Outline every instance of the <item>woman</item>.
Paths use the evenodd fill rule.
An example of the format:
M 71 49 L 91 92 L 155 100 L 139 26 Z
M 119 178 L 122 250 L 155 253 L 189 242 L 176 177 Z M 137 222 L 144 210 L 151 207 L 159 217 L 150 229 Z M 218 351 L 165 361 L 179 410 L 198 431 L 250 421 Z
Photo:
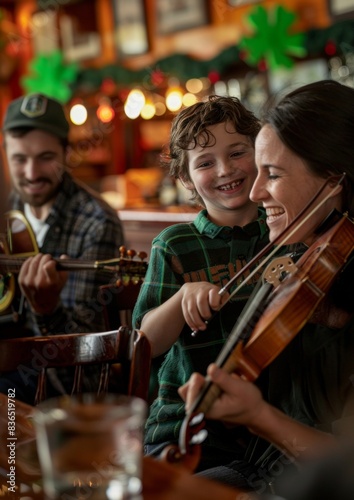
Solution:
M 207 369 L 212 382 L 221 387 L 222 393 L 207 413 L 208 418 L 221 420 L 229 424 L 246 426 L 249 430 L 282 452 L 277 471 L 266 476 L 262 473 L 271 453 L 269 449 L 257 463 L 257 474 L 248 480 L 249 487 L 264 492 L 266 483 L 271 481 L 285 469 L 286 462 L 302 462 L 319 456 L 337 446 L 339 436 L 349 439 L 354 421 L 354 321 L 352 304 L 354 288 L 354 260 L 352 254 L 321 306 L 321 313 L 313 316 L 302 330 L 268 368 L 268 393 L 265 398 L 255 385 L 235 375 L 229 375 L 214 364 Z M 329 197 L 316 212 L 292 237 L 287 243 L 304 242 L 307 246 L 316 241 L 321 223 L 333 209 L 354 217 L 354 89 L 345 86 L 333 81 L 320 81 L 297 89 L 286 96 L 274 107 L 267 112 L 256 140 L 256 161 L 258 172 L 250 197 L 253 201 L 261 202 L 266 210 L 271 242 L 281 233 L 330 177 L 346 174 L 343 183 L 338 186 L 330 180 L 317 201 Z M 200 374 L 194 374 L 186 385 L 180 388 L 180 394 L 186 401 L 187 410 L 205 380 Z M 237 470 L 237 462 L 212 470 L 204 475 L 232 483 L 233 472 Z

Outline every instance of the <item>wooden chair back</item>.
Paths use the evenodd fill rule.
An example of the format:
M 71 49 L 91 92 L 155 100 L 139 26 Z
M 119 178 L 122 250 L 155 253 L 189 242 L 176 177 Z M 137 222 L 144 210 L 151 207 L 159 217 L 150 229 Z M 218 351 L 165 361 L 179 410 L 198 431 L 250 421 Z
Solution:
M 97 392 L 98 394 L 110 391 L 111 367 L 115 367 L 114 376 L 120 379 L 113 384 L 117 392 L 148 399 L 151 353 L 150 343 L 144 333 L 138 330 L 133 331 L 124 326 L 116 330 L 95 333 L 69 334 L 62 334 L 40 337 L 29 337 L 0 340 L 0 372 L 8 372 L 17 370 L 21 373 L 38 372 L 38 380 L 35 404 L 41 402 L 46 396 L 46 373 L 49 368 L 68 367 L 74 367 L 74 379 L 71 393 L 73 394 L 81 392 L 85 367 L 89 365 L 100 365 L 100 377 Z M 118 373 L 117 366 L 120 368 Z
M 138 280 L 131 280 L 125 284 L 118 280 L 115 284 L 104 285 L 100 287 L 99 300 L 102 306 L 106 330 L 117 329 L 122 326 L 125 326 L 131 329 L 132 327 L 132 315 L 133 309 L 138 297 L 141 285 L 144 280 L 140 279 Z

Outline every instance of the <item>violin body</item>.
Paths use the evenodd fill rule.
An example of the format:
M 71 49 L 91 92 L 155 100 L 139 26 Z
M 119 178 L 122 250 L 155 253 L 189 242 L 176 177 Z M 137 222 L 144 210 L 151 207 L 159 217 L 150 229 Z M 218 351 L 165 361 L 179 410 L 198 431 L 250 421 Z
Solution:
M 322 300 L 326 295 L 353 250 L 354 244 L 354 225 L 347 217 L 343 218 L 307 250 L 297 263 L 297 269 L 294 274 L 288 276 L 274 291 L 270 297 L 269 304 L 263 312 L 261 319 L 257 323 L 249 340 L 246 345 L 239 345 L 237 350 L 243 350 L 232 356 L 236 365 L 234 369 L 229 371 L 235 371 L 248 380 L 255 380 L 263 369 L 273 361 L 309 320 Z
M 319 305 L 323 301 L 354 248 L 354 225 L 346 216 L 342 217 L 314 243 L 308 249 L 298 261 L 292 274 L 287 275 L 273 291 L 268 296 L 260 317 L 256 320 L 250 336 L 246 341 L 227 342 L 218 357 L 217 364 L 229 373 L 236 373 L 245 380 L 252 381 L 256 380 L 260 374 L 281 352 L 299 332 L 310 319 Z M 175 454 L 173 460 L 183 460 L 187 454 L 195 455 L 195 432 L 199 433 L 203 426 L 200 424 L 193 429 L 193 421 L 198 414 L 205 414 L 215 400 L 220 394 L 220 389 L 207 380 L 199 397 L 186 416 L 181 429 L 179 447 Z M 168 455 L 173 456 L 171 449 Z
M 0 312 L 7 311 L 13 300 L 16 293 L 16 288 L 17 284 L 14 276 L 10 273 L 0 271 Z M 0 258 L 5 255 L 9 253 L 7 243 L 5 238 L 1 238 L 0 245 Z
M 31 226 L 23 213 L 17 210 L 13 210 L 5 214 L 7 229 L 6 234 L 0 236 L 0 324 L 6 324 L 6 330 L 16 337 L 24 320 L 24 298 L 18 285 L 17 275 L 26 259 L 39 253 L 37 242 Z M 97 271 L 106 273 L 117 278 L 113 287 L 129 286 L 133 289 L 138 289 L 137 285 L 144 279 L 148 264 L 145 259 L 148 255 L 144 252 L 138 252 L 121 246 L 119 249 L 120 257 L 99 261 L 87 261 L 83 259 L 55 259 L 57 270 L 76 271 Z
M 16 256 L 16 259 L 24 259 L 37 254 L 39 250 L 35 236 L 29 223 L 23 213 L 17 210 L 13 210 L 5 214 L 6 230 L 6 234 L 1 235 L 0 242 L 0 261 L 4 262 L 11 256 Z M 7 322 L 9 318 L 11 322 L 18 323 L 22 314 L 21 310 L 23 306 L 20 292 L 17 281 L 11 270 L 0 266 L 0 322 Z

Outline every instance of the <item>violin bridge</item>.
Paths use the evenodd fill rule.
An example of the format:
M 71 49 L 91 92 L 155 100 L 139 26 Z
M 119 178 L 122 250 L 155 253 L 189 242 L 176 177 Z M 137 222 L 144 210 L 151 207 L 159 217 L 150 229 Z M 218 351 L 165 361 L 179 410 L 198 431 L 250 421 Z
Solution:
M 263 272 L 262 277 L 263 281 L 266 281 L 271 284 L 276 288 L 288 273 L 293 274 L 297 269 L 297 268 L 293 260 L 288 256 L 282 256 L 276 258 L 270 262 Z

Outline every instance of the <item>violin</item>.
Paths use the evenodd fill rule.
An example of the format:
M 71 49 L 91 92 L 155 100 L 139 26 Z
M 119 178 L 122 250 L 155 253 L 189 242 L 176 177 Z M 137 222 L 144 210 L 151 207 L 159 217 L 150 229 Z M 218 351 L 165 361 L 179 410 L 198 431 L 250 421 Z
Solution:
M 251 302 L 251 306 L 241 315 L 216 361 L 217 365 L 229 373 L 235 373 L 245 380 L 254 382 L 260 374 L 281 352 L 291 341 L 308 321 L 326 295 L 354 249 L 354 223 L 346 216 L 334 211 L 330 218 L 330 226 L 306 251 L 294 266 L 291 273 L 286 274 L 276 287 L 269 283 L 259 289 Z M 200 445 L 206 436 L 204 415 L 222 391 L 207 379 L 199 395 L 186 415 L 181 428 L 178 446 L 171 446 L 164 450 L 162 458 L 173 463 L 181 463 L 192 470 L 196 469 L 200 456 Z
M 120 273 L 124 274 L 129 273 L 140 277 L 145 275 L 148 263 L 143 260 L 148 256 L 145 252 L 139 252 L 137 253 L 133 250 L 127 250 L 126 252 L 124 245 L 119 248 L 121 256 L 116 258 L 105 260 L 92 261 L 76 259 L 53 259 L 56 263 L 56 268 L 59 270 L 73 271 L 92 270 L 98 270 L 111 273 Z M 8 256 L 0 253 L 0 271 L 14 273 L 18 273 L 26 257 Z M 141 260 L 133 260 L 136 254 Z
M 28 257 L 36 255 L 39 251 L 36 239 L 31 226 L 22 212 L 16 210 L 12 210 L 6 214 L 7 232 L 7 236 L 0 239 L 0 313 L 3 313 L 11 304 L 16 294 L 16 285 L 14 275 L 19 272 L 23 263 Z M 145 260 L 147 256 L 146 252 L 137 252 L 131 249 L 127 250 L 125 246 L 121 246 L 119 249 L 120 256 L 112 259 L 97 261 L 92 261 L 76 259 L 55 259 L 57 270 L 75 271 L 92 270 L 114 274 L 118 274 L 119 285 L 125 284 L 129 281 L 139 281 L 145 276 L 148 264 Z

